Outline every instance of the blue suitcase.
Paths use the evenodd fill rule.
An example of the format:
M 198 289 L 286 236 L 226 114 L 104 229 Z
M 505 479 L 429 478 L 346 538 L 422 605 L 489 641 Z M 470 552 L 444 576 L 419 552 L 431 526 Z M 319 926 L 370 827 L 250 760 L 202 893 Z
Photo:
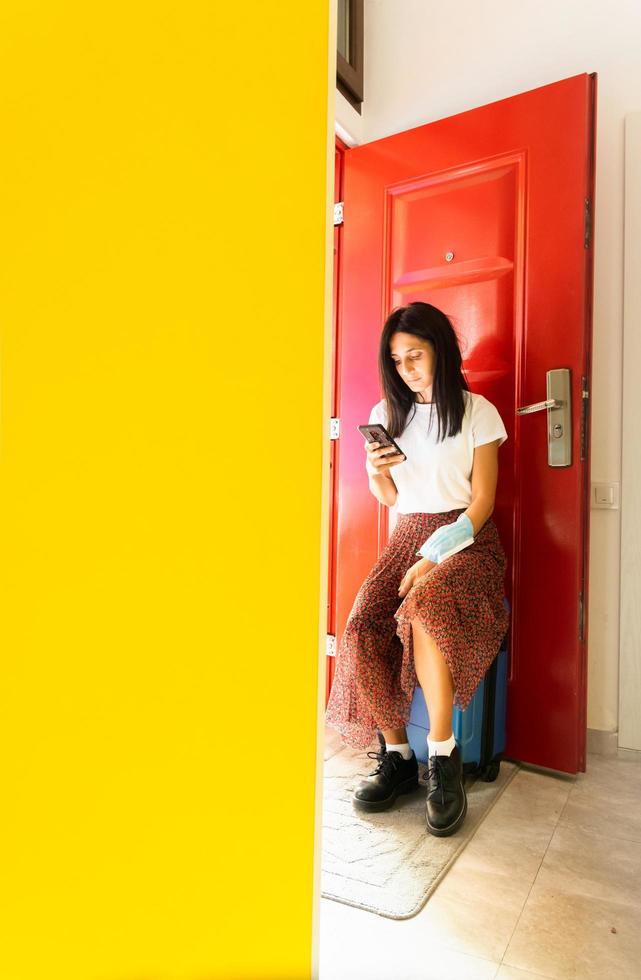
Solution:
M 489 781 L 497 779 L 506 740 L 506 717 L 508 632 L 505 636 L 500 649 L 479 685 L 466 709 L 462 711 L 454 705 L 453 713 L 453 733 L 462 755 L 463 771 Z M 421 687 L 417 685 L 414 692 L 409 721 L 406 726 L 409 743 L 418 761 L 427 764 L 428 760 L 427 736 L 430 725 L 425 699 Z M 504 604 L 509 613 L 510 607 L 508 600 L 504 597 Z

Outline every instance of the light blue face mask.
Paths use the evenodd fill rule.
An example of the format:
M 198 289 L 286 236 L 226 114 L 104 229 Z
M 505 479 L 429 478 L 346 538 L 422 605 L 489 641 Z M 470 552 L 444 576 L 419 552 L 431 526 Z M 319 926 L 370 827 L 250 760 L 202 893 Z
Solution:
M 461 513 L 454 523 L 441 526 L 429 537 L 416 554 L 433 562 L 438 563 L 474 543 L 474 529 L 471 521 L 466 513 Z

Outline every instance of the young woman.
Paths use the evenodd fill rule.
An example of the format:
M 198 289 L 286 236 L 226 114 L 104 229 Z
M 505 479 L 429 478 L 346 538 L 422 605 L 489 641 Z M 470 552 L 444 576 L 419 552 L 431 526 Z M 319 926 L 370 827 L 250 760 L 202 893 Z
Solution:
M 462 373 L 458 339 L 448 317 L 431 304 L 415 301 L 390 313 L 380 337 L 379 370 L 384 398 L 373 407 L 368 421 L 382 423 L 407 457 L 373 443 L 365 444 L 369 490 L 385 506 L 397 505 L 397 521 L 386 546 L 358 591 L 337 652 L 336 671 L 324 719 L 351 747 L 367 748 L 377 732 L 380 745 L 377 768 L 354 790 L 353 803 L 359 809 L 381 810 L 390 806 L 399 794 L 418 789 L 418 763 L 408 741 L 406 728 L 415 686 L 421 683 L 429 714 L 426 820 L 428 832 L 440 837 L 454 833 L 463 822 L 467 809 L 460 752 L 452 731 L 453 704 L 464 710 L 499 649 L 510 619 L 503 602 L 506 558 L 492 517 L 498 473 L 498 448 L 508 437 L 497 408 L 481 394 L 472 394 Z

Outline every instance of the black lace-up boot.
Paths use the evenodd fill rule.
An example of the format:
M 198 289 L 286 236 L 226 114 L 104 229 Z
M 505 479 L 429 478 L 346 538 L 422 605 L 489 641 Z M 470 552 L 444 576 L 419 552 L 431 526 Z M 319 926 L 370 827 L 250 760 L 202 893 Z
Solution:
M 418 789 L 418 763 L 413 750 L 410 759 L 404 759 L 401 753 L 396 751 L 387 752 L 384 736 L 378 731 L 378 737 L 381 747 L 379 752 L 368 752 L 367 755 L 378 760 L 378 765 L 368 779 L 362 780 L 356 788 L 352 798 L 353 804 L 356 808 L 369 811 L 376 811 L 385 809 L 392 805 L 398 795 L 411 792 Z
M 432 834 L 438 836 L 447 836 L 453 834 L 463 822 L 467 809 L 467 800 L 465 791 L 461 757 L 457 744 L 449 756 L 435 754 L 430 757 L 426 777 L 428 788 L 426 806 L 426 816 L 427 830 Z

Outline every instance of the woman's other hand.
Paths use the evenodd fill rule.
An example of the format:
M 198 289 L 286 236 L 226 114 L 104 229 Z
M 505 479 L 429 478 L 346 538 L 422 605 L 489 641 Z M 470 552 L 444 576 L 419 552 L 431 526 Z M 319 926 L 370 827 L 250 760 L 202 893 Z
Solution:
M 422 558 L 412 566 L 406 573 L 402 580 L 398 591 L 401 598 L 405 596 L 413 586 L 418 579 L 432 569 L 437 563 L 433 562 L 426 558 Z
M 404 455 L 397 453 L 393 447 L 382 446 L 377 442 L 366 442 L 365 447 L 367 455 L 366 464 L 367 473 L 371 476 L 388 476 L 390 467 L 399 464 L 405 460 Z

